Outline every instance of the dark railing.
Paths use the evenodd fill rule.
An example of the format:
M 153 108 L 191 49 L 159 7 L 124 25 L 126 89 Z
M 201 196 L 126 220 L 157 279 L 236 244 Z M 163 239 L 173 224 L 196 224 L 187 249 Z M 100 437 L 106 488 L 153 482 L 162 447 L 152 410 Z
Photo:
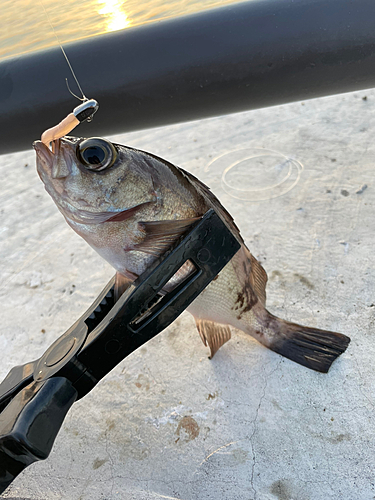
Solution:
M 92 38 L 66 45 L 65 49 L 84 91 L 99 101 L 100 109 L 92 123 L 80 125 L 79 136 L 96 136 L 129 131 L 247 110 L 375 86 L 375 0 L 252 0 L 198 14 L 150 24 Z M 55 125 L 79 103 L 67 91 L 64 78 L 71 75 L 59 47 L 0 61 L 0 154 L 25 149 L 47 128 Z

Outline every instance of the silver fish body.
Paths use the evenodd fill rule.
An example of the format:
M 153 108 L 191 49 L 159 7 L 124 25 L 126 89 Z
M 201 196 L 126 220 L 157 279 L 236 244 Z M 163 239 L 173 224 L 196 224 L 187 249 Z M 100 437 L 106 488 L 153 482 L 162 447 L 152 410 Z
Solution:
M 191 174 L 151 154 L 97 138 L 85 139 L 66 137 L 53 143 L 53 152 L 38 140 L 34 145 L 37 155 L 37 171 L 47 190 L 70 226 L 116 269 L 118 295 L 156 260 L 161 257 L 209 208 L 214 208 L 230 227 L 241 243 L 241 249 L 188 309 L 195 318 L 198 331 L 205 345 L 210 347 L 212 356 L 231 336 L 230 326 L 243 330 L 267 347 L 301 364 L 317 371 L 326 372 L 334 361 L 346 348 L 350 340 L 346 335 L 298 325 L 275 317 L 265 309 L 267 275 L 260 263 L 251 255 L 230 215 L 206 186 Z M 188 261 L 167 285 L 166 290 L 181 281 L 193 269 Z

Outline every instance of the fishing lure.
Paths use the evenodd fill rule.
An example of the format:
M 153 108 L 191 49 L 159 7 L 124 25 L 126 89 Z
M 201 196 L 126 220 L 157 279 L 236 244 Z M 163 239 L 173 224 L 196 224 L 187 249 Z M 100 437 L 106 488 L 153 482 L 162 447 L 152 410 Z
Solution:
M 94 99 L 88 99 L 78 106 L 59 123 L 55 126 L 46 130 L 41 137 L 41 141 L 48 147 L 53 140 L 59 139 L 68 134 L 78 125 L 86 120 L 91 121 L 99 106 L 98 102 Z
M 75 97 L 83 102 L 78 106 L 59 123 L 55 126 L 42 133 L 41 140 L 48 148 L 52 141 L 59 139 L 68 134 L 78 125 L 86 120 L 90 122 L 99 107 L 98 102 L 94 99 L 89 99 L 85 96 L 70 62 L 60 41 L 42 0 L 40 0 L 41 5 L 46 15 L 48 21 L 59 45 L 63 55 L 82 95 L 82 99 L 71 91 L 67 79 L 66 82 L 69 92 Z M 52 143 L 52 152 L 54 152 L 54 146 Z

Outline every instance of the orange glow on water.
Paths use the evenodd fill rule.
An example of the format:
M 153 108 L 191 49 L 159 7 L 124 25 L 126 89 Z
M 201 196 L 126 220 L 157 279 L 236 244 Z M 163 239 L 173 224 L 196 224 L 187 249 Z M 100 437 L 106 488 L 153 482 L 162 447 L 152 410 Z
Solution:
M 57 40 L 49 22 L 49 19 L 61 43 L 65 44 L 72 41 L 97 35 L 112 31 L 119 30 L 167 18 L 176 17 L 238 2 L 238 0 L 176 0 L 82 0 L 44 0 L 42 5 L 39 0 L 1 0 L 0 41 L 0 58 L 11 57 L 22 53 L 44 49 L 57 45 Z M 44 12 L 43 5 L 48 15 Z
M 124 3 L 120 0 L 98 0 L 98 4 L 103 6 L 98 9 L 98 13 L 104 16 L 106 20 L 106 32 L 114 31 L 122 29 L 129 27 L 131 23 L 127 15 L 124 11 Z

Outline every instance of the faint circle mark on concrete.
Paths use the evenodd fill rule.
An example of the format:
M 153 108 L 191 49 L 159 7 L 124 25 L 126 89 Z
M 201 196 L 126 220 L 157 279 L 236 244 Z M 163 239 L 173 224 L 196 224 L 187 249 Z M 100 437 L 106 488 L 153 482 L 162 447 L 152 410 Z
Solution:
M 221 185 L 225 192 L 234 198 L 247 201 L 254 202 L 262 201 L 272 199 L 283 195 L 290 191 L 298 183 L 304 166 L 299 161 L 291 157 L 286 156 L 281 153 L 267 149 L 255 148 L 245 148 L 225 153 L 214 159 L 205 169 L 206 172 L 216 173 L 221 176 Z

